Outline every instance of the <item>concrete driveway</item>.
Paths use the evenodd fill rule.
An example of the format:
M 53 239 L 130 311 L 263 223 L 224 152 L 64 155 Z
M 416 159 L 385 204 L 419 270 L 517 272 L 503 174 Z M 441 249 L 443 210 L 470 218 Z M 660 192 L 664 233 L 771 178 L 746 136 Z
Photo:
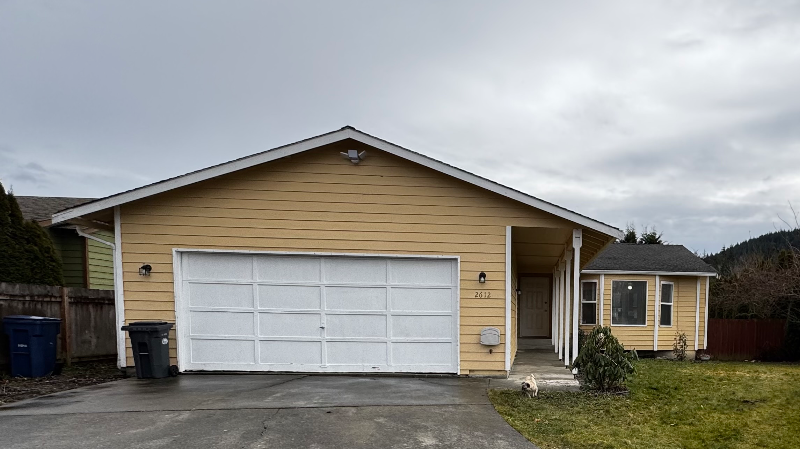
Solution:
M 0 407 L 0 440 L 4 449 L 41 447 L 52 448 L 174 448 L 178 447 L 229 448 L 410 448 L 427 447 L 458 448 L 535 448 L 495 412 L 486 395 L 488 379 L 265 375 L 209 375 L 195 374 L 160 380 L 128 379 L 59 393 Z

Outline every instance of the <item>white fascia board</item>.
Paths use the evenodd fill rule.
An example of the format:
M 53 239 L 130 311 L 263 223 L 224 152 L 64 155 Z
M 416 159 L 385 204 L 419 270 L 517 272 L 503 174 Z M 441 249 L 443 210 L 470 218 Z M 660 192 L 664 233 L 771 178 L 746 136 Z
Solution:
M 622 238 L 622 231 L 618 229 L 510 188 L 407 149 L 356 130 L 352 128 L 344 128 L 340 130 L 211 167 L 119 194 L 54 214 L 52 224 L 59 223 L 88 214 L 192 184 L 299 153 L 349 138 L 485 189 L 544 211 L 582 226 L 616 238 Z
M 631 271 L 609 270 L 582 270 L 580 274 L 601 274 L 624 275 L 648 275 L 671 276 L 699 276 L 716 277 L 717 273 L 695 272 L 675 272 L 653 271 Z
M 185 186 L 248 168 L 322 146 L 343 140 L 350 137 L 344 133 L 349 130 L 338 131 L 263 152 L 173 178 L 129 191 L 114 195 L 80 206 L 62 211 L 53 215 L 52 223 L 55 224 L 137 200 Z

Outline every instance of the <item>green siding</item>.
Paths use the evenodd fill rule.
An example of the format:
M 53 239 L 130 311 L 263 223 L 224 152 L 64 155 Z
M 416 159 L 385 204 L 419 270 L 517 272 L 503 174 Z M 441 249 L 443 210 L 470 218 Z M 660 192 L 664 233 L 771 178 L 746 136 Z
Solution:
M 84 257 L 85 249 L 85 245 L 84 238 L 77 235 L 74 230 L 58 229 L 51 229 L 49 231 L 55 247 L 62 261 L 63 273 L 65 286 L 70 287 L 85 287 L 85 261 Z
M 105 289 L 112 290 L 114 287 L 113 274 L 113 254 L 112 250 L 109 246 L 87 238 L 88 248 L 89 288 L 98 289 Z M 107 231 L 96 231 L 92 235 L 110 242 L 114 242 L 114 237 L 112 233 Z

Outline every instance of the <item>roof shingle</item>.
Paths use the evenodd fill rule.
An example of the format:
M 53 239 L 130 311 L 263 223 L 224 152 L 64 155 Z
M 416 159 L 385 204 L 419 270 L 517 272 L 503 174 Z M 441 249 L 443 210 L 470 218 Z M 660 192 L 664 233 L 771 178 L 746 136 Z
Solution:
M 637 272 L 702 273 L 715 274 L 716 270 L 682 245 L 638 244 L 624 244 L 619 243 L 610 245 L 582 270 Z
M 39 221 L 51 219 L 53 213 L 69 208 L 77 206 L 94 200 L 94 198 L 53 197 L 21 196 L 15 196 L 25 220 L 30 220 Z

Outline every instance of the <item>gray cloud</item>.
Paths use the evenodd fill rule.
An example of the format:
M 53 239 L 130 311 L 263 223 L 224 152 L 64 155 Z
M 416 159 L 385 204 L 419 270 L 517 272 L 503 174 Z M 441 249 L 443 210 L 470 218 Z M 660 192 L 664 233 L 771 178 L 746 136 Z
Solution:
M 0 139 L 0 178 L 21 194 L 103 196 L 325 132 L 347 124 L 617 226 L 629 221 L 658 226 L 668 240 L 707 252 L 774 229 L 778 214 L 788 212 L 787 200 L 800 205 L 800 130 L 796 125 L 800 116 L 800 2 L 589 2 L 546 4 L 526 2 L 335 2 L 237 2 L 233 4 L 187 2 L 42 2 L 0 2 Z

